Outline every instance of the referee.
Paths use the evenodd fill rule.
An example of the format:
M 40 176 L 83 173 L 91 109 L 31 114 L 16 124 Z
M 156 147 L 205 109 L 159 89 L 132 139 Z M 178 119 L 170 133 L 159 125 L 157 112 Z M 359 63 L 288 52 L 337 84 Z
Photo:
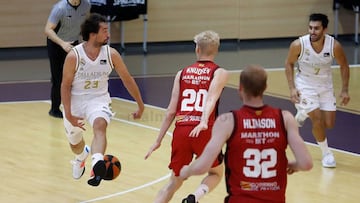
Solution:
M 50 61 L 51 81 L 52 85 L 51 90 L 51 108 L 48 115 L 58 118 L 62 118 L 63 116 L 61 110 L 60 112 L 61 98 L 60 91 L 61 87 L 63 66 L 66 55 L 71 50 L 73 46 L 78 44 L 80 33 L 80 26 L 90 12 L 91 5 L 89 0 L 59 0 L 53 7 L 48 18 L 45 28 L 45 34 L 47 37 L 47 44 L 48 56 Z

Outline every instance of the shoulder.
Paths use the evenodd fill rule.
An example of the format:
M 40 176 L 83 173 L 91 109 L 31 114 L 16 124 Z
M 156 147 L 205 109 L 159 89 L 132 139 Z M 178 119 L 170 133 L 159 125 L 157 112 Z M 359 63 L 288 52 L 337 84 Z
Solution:
M 301 51 L 301 42 L 300 38 L 293 40 L 290 45 L 289 48 L 289 52 L 295 54 L 295 55 L 299 55 Z
M 301 47 L 301 42 L 300 38 L 293 40 L 290 45 L 290 47 Z
M 338 48 L 342 48 L 342 46 L 340 42 L 334 38 L 334 49 L 336 50 Z
M 233 121 L 234 119 L 234 113 L 232 112 L 226 112 L 228 113 L 224 113 L 218 116 L 217 120 L 220 120 L 217 122 L 222 122 L 227 123 L 225 122 Z
M 77 49 L 75 48 L 74 48 L 67 54 L 66 59 L 69 60 L 77 60 L 77 56 L 79 53 Z
M 121 56 L 119 52 L 114 48 L 108 45 L 106 45 L 102 46 L 106 49 L 104 50 L 108 50 L 112 58 L 115 57 L 120 57 L 121 59 Z

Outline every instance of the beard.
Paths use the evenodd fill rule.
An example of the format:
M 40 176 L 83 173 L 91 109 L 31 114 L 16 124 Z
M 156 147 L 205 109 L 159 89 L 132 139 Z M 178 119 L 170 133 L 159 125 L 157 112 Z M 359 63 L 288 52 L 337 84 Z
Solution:
M 320 40 L 321 38 L 321 36 L 320 35 L 316 35 L 312 34 L 314 35 L 310 35 L 310 41 L 312 42 L 316 42 Z

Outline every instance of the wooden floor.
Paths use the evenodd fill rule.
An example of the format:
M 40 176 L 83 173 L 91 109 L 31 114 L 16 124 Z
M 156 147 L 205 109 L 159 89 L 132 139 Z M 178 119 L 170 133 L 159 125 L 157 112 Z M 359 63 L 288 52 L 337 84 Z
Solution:
M 164 109 L 148 105 L 141 121 L 132 121 L 129 115 L 136 107 L 133 102 L 113 97 L 113 110 L 117 113 L 108 129 L 108 146 L 107 153 L 119 157 L 122 164 L 122 173 L 115 181 L 103 181 L 99 187 L 89 187 L 86 182 L 89 176 L 89 169 L 80 180 L 73 180 L 71 174 L 71 167 L 70 160 L 74 157 L 71 153 L 64 133 L 62 120 L 50 117 L 43 113 L 49 111 L 49 101 L 14 102 L 0 103 L 0 124 L 2 131 L 0 135 L 1 173 L 0 196 L 0 202 L 55 203 L 74 202 L 107 202 L 142 203 L 152 202 L 157 192 L 168 180 L 170 172 L 167 167 L 169 161 L 170 151 L 171 133 L 165 138 L 161 148 L 152 155 L 149 160 L 144 160 L 144 155 L 155 139 L 164 114 Z M 352 203 L 359 202 L 360 196 L 358 189 L 360 185 L 360 155 L 338 150 L 334 151 L 338 164 L 337 169 L 323 169 L 320 164 L 320 153 L 318 147 L 309 143 L 308 147 L 314 159 L 314 167 L 310 172 L 298 173 L 288 177 L 287 202 L 294 203 L 302 203 L 306 202 L 317 203 L 336 203 L 341 202 Z M 266 94 L 273 94 L 285 98 L 288 94 L 283 70 L 269 72 L 269 88 Z M 193 192 L 199 183 L 202 177 L 191 177 L 175 195 L 171 202 L 178 202 L 189 193 Z M 358 115 L 360 96 L 357 90 L 360 86 L 356 79 L 353 79 L 350 87 L 352 99 L 351 104 L 345 109 Z M 217 188 L 201 200 L 201 202 L 212 203 L 221 203 L 226 194 L 224 180 Z M 238 80 L 238 72 L 234 72 L 227 86 L 236 87 Z M 88 125 L 88 129 L 85 134 L 86 143 L 90 143 L 92 137 L 91 130 Z M 352 68 L 353 75 L 359 76 L 359 68 Z M 90 169 L 90 160 L 86 166 Z

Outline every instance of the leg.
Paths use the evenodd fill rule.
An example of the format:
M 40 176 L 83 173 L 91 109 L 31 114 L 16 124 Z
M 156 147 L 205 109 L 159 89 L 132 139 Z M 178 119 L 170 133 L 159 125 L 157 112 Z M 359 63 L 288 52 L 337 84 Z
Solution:
M 320 109 L 318 108 L 308 114 L 312 123 L 312 131 L 313 135 L 317 142 L 322 142 L 326 139 L 325 132 L 325 121 L 322 113 Z
M 52 40 L 47 39 L 47 43 L 48 55 L 50 62 L 51 81 L 52 85 L 51 90 L 51 108 L 49 112 L 50 115 L 55 117 L 62 118 L 62 114 L 59 108 L 61 103 L 61 93 L 60 93 L 62 78 L 63 66 L 65 58 L 67 53 L 58 45 L 51 41 Z
M 328 129 L 332 129 L 334 127 L 336 118 L 336 111 L 322 111 L 323 116 L 325 121 L 325 128 Z
M 158 193 L 156 197 L 154 202 L 157 203 L 168 203 L 171 199 L 176 191 L 180 188 L 183 183 L 183 180 L 177 176 L 176 177 L 174 173 L 172 173 L 169 183 L 162 188 Z
M 83 138 L 83 130 L 77 127 L 72 126 L 65 118 L 64 120 L 64 124 L 66 131 L 71 133 L 67 133 L 67 137 L 69 142 L 69 145 L 72 151 L 75 155 L 75 157 L 73 161 L 71 161 L 71 162 L 73 166 L 73 179 L 77 179 L 81 178 L 85 171 L 85 161 L 90 152 L 90 147 L 86 146 Z
M 326 137 L 326 129 L 331 128 L 334 126 L 335 120 L 335 111 L 322 111 L 319 109 L 317 109 L 309 113 L 309 116 L 311 120 L 313 125 L 312 130 L 312 132 L 316 140 L 319 145 L 322 152 L 322 163 L 323 167 L 336 167 L 336 162 L 332 153 L 328 147 L 328 145 Z
M 92 149 L 92 154 L 94 154 L 99 153 L 104 154 L 106 149 L 107 144 L 106 135 L 107 121 L 103 118 L 99 118 L 96 118 L 94 122 L 93 127 L 94 138 L 93 138 L 91 147 Z
M 223 163 L 219 165 L 210 169 L 207 176 L 203 179 L 201 183 L 197 189 L 194 193 L 195 198 L 195 202 L 199 201 L 203 196 L 209 192 L 210 192 L 218 185 L 222 178 L 223 174 L 224 167 Z
M 103 118 L 99 117 L 94 120 L 93 125 L 93 131 L 94 135 L 91 148 L 92 158 L 92 178 L 88 180 L 88 184 L 94 186 L 98 186 L 100 183 L 102 179 L 106 174 L 106 170 L 105 163 L 103 159 L 106 148 L 107 143 L 106 136 L 107 121 Z

